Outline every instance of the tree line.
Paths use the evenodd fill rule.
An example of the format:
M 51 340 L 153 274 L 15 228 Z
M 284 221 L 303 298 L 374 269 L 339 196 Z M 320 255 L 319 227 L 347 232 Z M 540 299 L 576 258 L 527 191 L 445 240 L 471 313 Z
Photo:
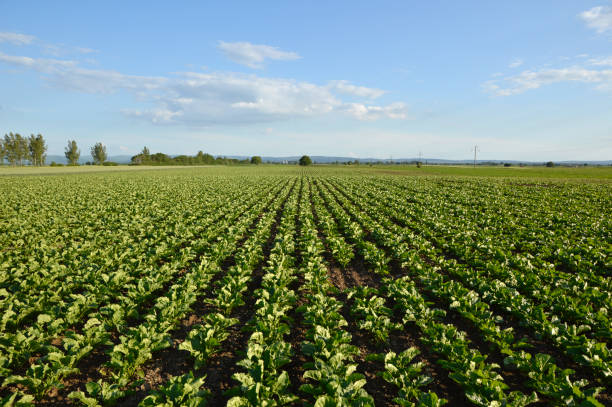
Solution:
M 7 163 L 12 166 L 22 166 L 28 164 L 34 166 L 42 166 L 46 164 L 47 152 L 48 147 L 44 138 L 41 134 L 36 135 L 32 134 L 28 137 L 24 137 L 18 133 L 11 132 L 0 139 L 0 165 Z M 69 165 L 78 165 L 78 161 L 81 153 L 75 140 L 69 140 L 64 153 Z M 107 161 L 106 147 L 101 143 L 96 143 L 90 150 L 94 164 L 103 164 Z
M 5 163 L 5 159 L 11 166 L 22 166 L 27 162 L 31 165 L 38 166 L 45 165 L 47 146 L 44 139 L 41 134 L 36 135 L 32 134 L 28 137 L 21 136 L 20 133 L 11 133 L 5 135 L 3 139 L 0 139 L 0 165 Z
M 238 159 L 223 157 L 215 157 L 210 154 L 199 151 L 195 156 L 185 155 L 171 156 L 160 152 L 158 153 L 151 154 L 149 149 L 145 146 L 140 153 L 131 157 L 131 165 L 219 165 L 252 164 L 261 164 L 261 157 L 255 156 L 250 159 Z
M 28 163 L 33 166 L 45 166 L 47 155 L 47 144 L 41 134 L 24 137 L 19 134 L 10 132 L 0 139 L 0 165 L 4 164 L 6 159 L 11 166 L 22 166 Z M 200 151 L 194 156 L 185 155 L 171 156 L 160 152 L 152 154 L 146 145 L 140 153 L 131 157 L 131 165 L 221 165 L 244 164 L 261 164 L 263 159 L 259 156 L 255 156 L 241 160 L 227 157 L 215 157 L 210 154 Z M 90 152 L 93 162 L 86 164 L 102 165 L 117 164 L 108 162 L 106 146 L 99 142 L 90 148 Z M 70 166 L 78 166 L 81 155 L 81 151 L 78 146 L 76 140 L 69 140 L 63 152 Z M 299 161 L 299 165 L 310 165 L 312 162 L 308 156 L 303 156 Z M 51 162 L 52 166 L 58 164 Z

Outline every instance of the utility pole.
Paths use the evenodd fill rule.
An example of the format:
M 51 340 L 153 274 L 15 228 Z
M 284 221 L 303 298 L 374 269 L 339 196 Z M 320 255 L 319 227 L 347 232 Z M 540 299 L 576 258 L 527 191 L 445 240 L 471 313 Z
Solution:
M 422 162 L 422 151 L 419 151 L 419 162 Z
M 476 144 L 473 149 L 474 155 L 474 169 L 476 165 L 477 156 L 477 152 L 479 151 L 479 148 Z

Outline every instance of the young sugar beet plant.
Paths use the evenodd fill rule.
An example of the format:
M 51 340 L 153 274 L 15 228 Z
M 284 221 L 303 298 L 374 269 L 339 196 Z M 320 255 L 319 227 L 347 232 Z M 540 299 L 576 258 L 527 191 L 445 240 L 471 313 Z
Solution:
M 179 349 L 188 351 L 195 360 L 194 368 L 197 370 L 204 366 L 210 356 L 218 351 L 223 341 L 227 339 L 229 335 L 227 328 L 238 323 L 237 318 L 228 318 L 218 312 L 214 314 L 207 314 L 204 318 L 204 324 L 200 324 L 189 332 L 188 337 L 179 345 Z
M 381 344 L 386 343 L 392 330 L 398 330 L 402 328 L 401 324 L 392 322 L 390 318 L 392 315 L 392 310 L 385 306 L 385 298 L 378 296 L 378 290 L 365 286 L 358 286 L 350 291 L 347 298 L 354 298 L 354 302 L 350 313 L 357 318 L 359 328 L 368 331 L 373 337 L 377 344 Z
M 207 399 L 210 395 L 210 391 L 203 389 L 206 377 L 194 378 L 193 372 L 188 373 L 171 379 L 161 388 L 145 398 L 139 405 L 139 407 L 203 407 L 208 405 Z
M 411 347 L 398 354 L 394 352 L 389 352 L 385 354 L 374 354 L 368 355 L 367 359 L 384 362 L 385 370 L 377 374 L 385 380 L 385 381 L 396 386 L 399 390 L 398 396 L 392 400 L 402 407 L 436 407 L 443 406 L 448 401 L 438 397 L 435 393 L 422 391 L 421 388 L 426 386 L 432 382 L 432 378 L 421 373 L 423 366 L 423 362 L 412 363 L 412 361 L 419 353 L 417 348 Z

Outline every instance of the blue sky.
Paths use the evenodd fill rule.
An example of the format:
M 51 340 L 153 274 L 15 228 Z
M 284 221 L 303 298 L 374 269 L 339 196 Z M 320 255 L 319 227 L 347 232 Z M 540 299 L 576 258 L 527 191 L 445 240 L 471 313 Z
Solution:
M 416 157 L 421 151 L 424 157 L 469 159 L 473 145 L 478 144 L 483 159 L 548 160 L 612 160 L 612 1 L 535 1 L 259 2 L 227 2 L 212 5 L 205 2 L 46 2 L 4 0 L 0 6 L 0 132 L 41 133 L 48 139 L 49 154 L 61 154 L 68 139 L 76 139 L 84 153 L 97 141 L 103 142 L 111 155 L 138 153 L 145 145 L 155 152 L 195 154 L 198 150 L 223 155 L 326 155 L 387 158 Z

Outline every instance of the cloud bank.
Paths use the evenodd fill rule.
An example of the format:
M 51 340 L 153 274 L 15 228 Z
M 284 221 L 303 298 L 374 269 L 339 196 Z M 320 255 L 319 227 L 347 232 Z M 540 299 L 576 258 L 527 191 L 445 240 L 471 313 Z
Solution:
M 145 120 L 157 124 L 180 124 L 192 126 L 207 126 L 219 124 L 230 125 L 234 124 L 261 123 L 304 117 L 312 117 L 335 114 L 351 117 L 358 120 L 407 119 L 407 106 L 402 103 L 395 103 L 385 106 L 348 102 L 341 100 L 342 93 L 368 99 L 380 97 L 385 91 L 353 85 L 346 81 L 334 81 L 327 85 L 319 85 L 308 82 L 282 78 L 268 78 L 252 74 L 226 73 L 205 73 L 185 72 L 170 76 L 149 76 L 129 75 L 110 70 L 80 68 L 78 61 L 8 55 L 0 51 L 0 62 L 38 72 L 49 82 L 60 88 L 84 93 L 107 94 L 123 91 L 131 93 L 137 101 L 153 106 L 147 109 L 134 109 L 122 111 L 128 116 Z

